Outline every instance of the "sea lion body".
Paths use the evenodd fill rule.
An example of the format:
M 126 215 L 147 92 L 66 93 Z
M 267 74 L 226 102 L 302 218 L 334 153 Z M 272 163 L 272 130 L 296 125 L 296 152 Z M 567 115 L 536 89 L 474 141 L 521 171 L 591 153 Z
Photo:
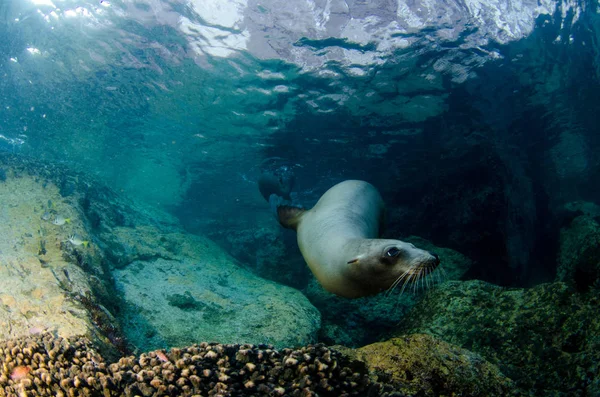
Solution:
M 374 186 L 366 182 L 357 180 L 347 180 L 332 187 L 323 195 L 311 210 L 302 210 L 285 206 L 278 209 L 279 218 L 282 225 L 296 229 L 298 245 L 305 260 L 315 276 L 324 288 L 333 293 L 344 297 L 353 298 L 375 294 L 389 288 L 402 277 L 407 280 L 431 271 L 440 263 L 437 255 L 418 249 L 414 245 L 397 240 L 378 238 L 381 233 L 384 217 L 385 207 L 382 197 Z

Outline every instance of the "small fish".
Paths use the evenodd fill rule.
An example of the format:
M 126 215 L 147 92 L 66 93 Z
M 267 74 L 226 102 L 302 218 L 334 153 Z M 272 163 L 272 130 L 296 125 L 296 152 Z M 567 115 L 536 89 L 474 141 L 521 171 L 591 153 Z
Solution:
M 68 241 L 75 246 L 80 246 L 82 245 L 87 248 L 89 244 L 89 241 L 85 240 L 82 239 L 82 237 L 76 234 L 75 234 L 68 236 Z
M 50 220 L 52 215 L 51 214 L 49 211 L 45 211 L 41 216 L 41 219 L 45 221 L 49 221 Z
M 159 350 L 155 352 L 158 359 L 162 362 L 166 362 L 170 361 L 165 353 Z
M 27 366 L 16 366 L 12 371 L 10 377 L 13 380 L 17 381 L 26 378 L 28 373 L 31 371 L 31 368 Z
M 40 327 L 36 326 L 33 326 L 29 328 L 28 332 L 32 335 L 40 334 L 44 332 L 44 329 Z
M 61 226 L 65 224 L 66 223 L 70 223 L 70 218 L 64 218 L 63 216 L 57 215 L 53 221 L 52 222 L 54 225 Z

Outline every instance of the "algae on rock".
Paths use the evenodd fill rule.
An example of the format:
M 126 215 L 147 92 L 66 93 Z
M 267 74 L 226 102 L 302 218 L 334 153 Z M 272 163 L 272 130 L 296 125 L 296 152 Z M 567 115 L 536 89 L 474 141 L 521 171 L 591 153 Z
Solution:
M 377 381 L 390 386 L 396 391 L 408 396 L 449 396 L 453 395 L 498 397 L 512 395 L 515 390 L 514 383 L 502 374 L 496 366 L 486 361 L 479 355 L 424 334 L 415 334 L 394 338 L 362 347 L 350 354 L 365 362 L 372 375 L 376 377 Z
M 58 186 L 51 181 L 44 180 L 17 169 L 9 168 L 5 180 L 0 186 L 0 223 L 3 227 L 0 236 L 0 300 L 0 326 L 3 340 L 48 331 L 65 338 L 82 335 L 93 339 L 111 349 L 112 341 L 96 326 L 100 313 L 105 311 L 98 300 L 92 309 L 83 302 L 89 297 L 102 295 L 106 298 L 108 293 L 101 279 L 106 277 L 102 256 L 94 242 L 86 246 L 75 246 L 69 242 L 69 236 L 75 234 L 92 241 L 86 221 L 77 202 L 63 197 Z M 65 218 L 69 221 L 58 225 L 57 217 Z
M 528 289 L 507 289 L 479 281 L 445 283 L 430 293 L 413 309 L 395 332 L 397 336 L 415 333 L 426 333 L 479 354 L 495 365 L 519 387 L 538 395 L 551 395 L 565 393 L 576 395 L 593 395 L 599 388 L 592 382 L 600 370 L 600 319 L 597 314 L 600 298 L 596 295 L 579 295 L 563 283 L 544 284 Z

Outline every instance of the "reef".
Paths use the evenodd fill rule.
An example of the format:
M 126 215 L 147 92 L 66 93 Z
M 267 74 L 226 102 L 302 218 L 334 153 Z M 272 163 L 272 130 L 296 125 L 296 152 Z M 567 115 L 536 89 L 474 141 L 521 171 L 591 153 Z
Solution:
M 183 348 L 174 348 L 167 352 L 161 350 L 134 356 L 123 357 L 114 363 L 108 363 L 95 351 L 91 342 L 85 338 L 59 338 L 47 333 L 0 343 L 0 394 L 8 396 L 189 396 L 197 395 L 212 396 L 363 396 L 372 385 L 365 366 L 359 361 L 348 359 L 343 355 L 322 345 L 310 345 L 296 350 L 290 349 L 275 350 L 271 345 L 243 345 L 204 343 Z

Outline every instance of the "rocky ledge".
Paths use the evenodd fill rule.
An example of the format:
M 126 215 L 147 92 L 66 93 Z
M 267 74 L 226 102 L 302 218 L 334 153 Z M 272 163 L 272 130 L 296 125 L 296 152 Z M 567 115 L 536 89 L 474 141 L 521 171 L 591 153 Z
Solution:
M 174 218 L 164 213 L 128 200 L 92 178 L 63 166 L 42 163 L 32 159 L 0 153 L 0 167 L 3 176 L 0 182 L 0 222 L 2 230 L 0 234 L 0 326 L 3 331 L 0 340 L 9 340 L 45 331 L 64 338 L 84 336 L 98 344 L 104 354 L 117 358 L 129 352 L 188 345 L 202 341 L 225 343 L 269 343 L 278 347 L 300 346 L 315 342 L 320 323 L 320 314 L 298 290 L 256 277 L 210 240 L 185 233 Z

